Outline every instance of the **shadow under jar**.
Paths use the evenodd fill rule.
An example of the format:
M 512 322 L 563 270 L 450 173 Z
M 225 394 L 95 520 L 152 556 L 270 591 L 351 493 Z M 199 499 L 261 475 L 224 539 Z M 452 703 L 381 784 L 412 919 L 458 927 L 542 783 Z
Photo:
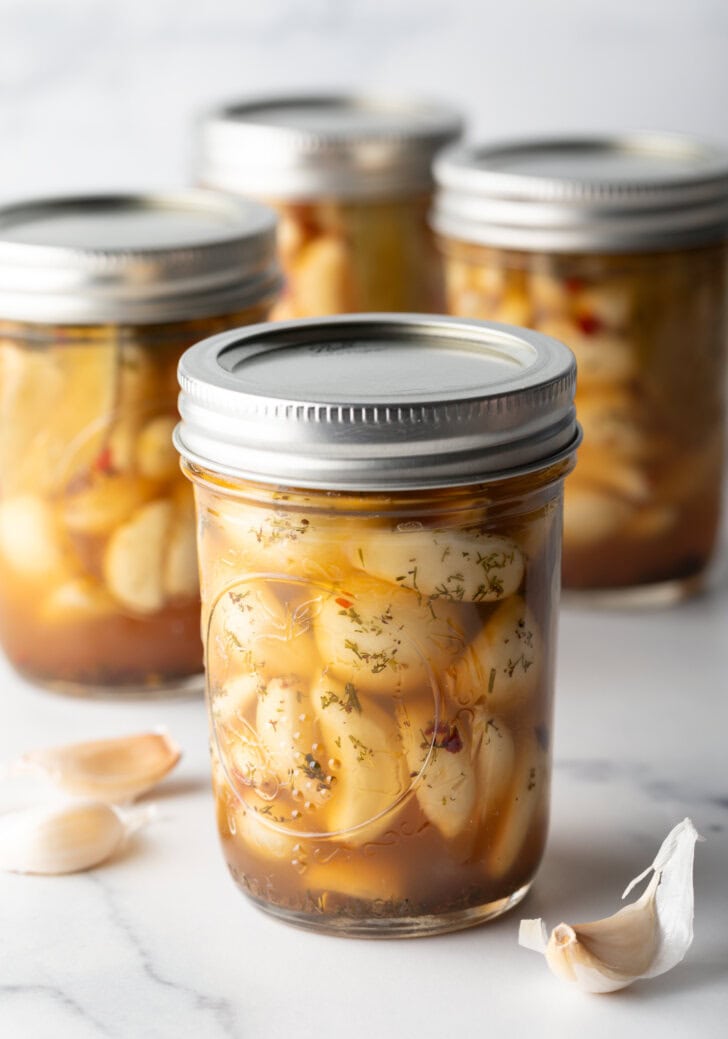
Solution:
M 594 599 L 626 605 L 671 602 L 701 587 L 715 545 L 719 526 L 723 464 L 727 319 L 728 155 L 700 142 L 677 136 L 646 134 L 625 138 L 531 141 L 450 151 L 435 167 L 440 188 L 433 219 L 445 257 L 449 312 L 453 314 L 522 324 L 559 338 L 573 349 L 578 365 L 577 411 L 585 435 L 576 469 L 565 485 L 563 587 L 589 593 Z
M 220 199 L 203 191 L 164 196 L 80 197 L 33 201 L 0 210 L 0 639 L 10 661 L 24 676 L 63 692 L 123 694 L 200 689 L 202 667 L 193 496 L 181 472 L 171 436 L 177 420 L 177 365 L 182 352 L 201 337 L 266 318 L 278 284 L 274 214 L 259 205 Z
M 427 220 L 432 190 L 431 164 L 438 150 L 461 135 L 461 118 L 444 106 L 392 99 L 326 95 L 307 97 L 280 97 L 230 105 L 211 112 L 200 126 L 198 148 L 198 175 L 200 183 L 218 190 L 260 198 L 274 207 L 279 215 L 279 255 L 285 275 L 285 289 L 271 316 L 281 320 L 359 311 L 441 312 L 445 306 L 441 264 Z
M 180 364 L 182 422 L 175 437 L 196 494 L 213 775 L 219 831 L 231 874 L 256 905 L 290 923 L 322 932 L 383 937 L 428 934 L 466 927 L 502 913 L 525 895 L 540 862 L 547 830 L 556 613 L 559 586 L 562 488 L 579 437 L 573 403 L 574 358 L 560 342 L 522 330 L 411 315 L 295 322 L 217 336 L 188 350 Z

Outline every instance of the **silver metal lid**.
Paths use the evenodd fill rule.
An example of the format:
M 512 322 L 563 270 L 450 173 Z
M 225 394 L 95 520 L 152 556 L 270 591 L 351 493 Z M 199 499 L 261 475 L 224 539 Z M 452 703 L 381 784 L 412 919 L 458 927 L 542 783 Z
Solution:
M 569 454 L 580 439 L 574 411 L 575 361 L 567 346 L 542 334 L 505 325 L 417 315 L 367 314 L 257 325 L 208 338 L 185 352 L 179 366 L 181 424 L 176 429 L 176 445 L 185 459 L 219 473 L 275 485 L 338 490 L 395 490 L 471 484 L 541 468 Z
M 513 249 L 573 252 L 607 252 L 660 250 L 717 240 L 728 235 L 728 151 L 685 135 L 641 133 L 617 137 L 551 138 L 450 149 L 435 162 L 435 177 L 438 187 L 432 225 L 441 234 L 474 243 Z
M 456 112 L 440 104 L 392 98 L 323 95 L 317 96 L 267 98 L 229 105 L 210 112 L 201 122 L 198 145 L 198 173 L 201 182 L 210 187 L 264 198 L 292 200 L 326 196 L 341 197 L 374 197 L 432 188 L 431 164 L 436 151 L 462 134 L 462 120 Z
M 276 259 L 274 213 L 265 207 L 245 200 L 221 197 L 206 191 L 186 191 L 174 194 L 83 196 L 34 200 L 0 208 L 0 319 L 81 324 L 115 322 L 132 324 L 171 321 L 230 313 L 273 296 L 280 282 Z

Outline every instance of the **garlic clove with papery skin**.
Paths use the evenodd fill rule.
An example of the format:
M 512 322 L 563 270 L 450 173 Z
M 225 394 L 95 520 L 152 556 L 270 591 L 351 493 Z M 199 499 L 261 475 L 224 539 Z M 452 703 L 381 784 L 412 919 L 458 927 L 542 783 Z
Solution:
M 47 778 L 59 789 L 68 794 L 116 804 L 134 800 L 157 784 L 175 767 L 181 756 L 181 750 L 164 730 L 110 739 L 93 741 L 41 749 L 24 754 L 10 769 L 10 774 L 37 773 Z
M 93 801 L 76 801 L 61 804 L 10 812 L 0 815 L 0 869 L 25 874 L 64 874 L 87 870 L 107 860 L 120 849 L 126 838 L 148 819 L 150 811 L 146 809 L 123 814 L 106 803 Z
M 552 972 L 587 992 L 608 993 L 626 987 L 636 980 L 654 977 L 669 970 L 683 959 L 693 940 L 694 897 L 692 876 L 695 844 L 700 838 L 690 819 L 686 818 L 672 830 L 663 843 L 652 865 L 629 884 L 622 897 L 626 897 L 634 887 L 652 871 L 652 877 L 642 896 L 610 917 L 590 923 L 575 925 L 559 924 L 548 937 L 544 923 L 541 919 L 520 921 L 519 942 L 524 947 L 543 953 Z

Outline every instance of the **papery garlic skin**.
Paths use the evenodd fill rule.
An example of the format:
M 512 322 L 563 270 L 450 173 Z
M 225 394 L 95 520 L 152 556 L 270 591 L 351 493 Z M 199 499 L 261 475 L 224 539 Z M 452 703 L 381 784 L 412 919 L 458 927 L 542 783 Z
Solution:
M 22 757 L 12 769 L 16 772 L 38 772 L 45 776 L 59 789 L 68 794 L 116 804 L 132 801 L 160 782 L 177 764 L 181 755 L 181 750 L 166 732 L 158 731 L 111 739 L 86 742 L 32 751 Z
M 0 816 L 0 870 L 30 874 L 64 874 L 86 870 L 104 862 L 120 848 L 128 832 L 136 826 L 132 823 L 128 826 L 118 812 L 106 803 L 86 801 L 12 812 Z
M 670 832 L 650 867 L 630 882 L 622 897 L 651 872 L 653 876 L 641 897 L 612 916 L 598 921 L 577 925 L 559 924 L 548 939 L 543 920 L 522 920 L 519 931 L 519 944 L 534 951 L 543 952 L 552 973 L 590 993 L 612 992 L 626 987 L 636 980 L 654 977 L 669 970 L 683 959 L 693 940 L 694 891 L 692 878 L 695 842 L 700 838 L 690 819 L 686 818 Z

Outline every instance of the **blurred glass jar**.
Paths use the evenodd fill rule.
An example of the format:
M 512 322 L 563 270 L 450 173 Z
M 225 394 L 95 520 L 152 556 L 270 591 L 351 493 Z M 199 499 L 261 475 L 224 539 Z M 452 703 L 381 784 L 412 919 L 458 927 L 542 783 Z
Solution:
M 573 411 L 574 360 L 564 345 L 538 334 L 474 323 L 412 316 L 338 318 L 273 325 L 216 336 L 188 350 L 180 364 L 182 422 L 176 439 L 196 495 L 214 785 L 220 835 L 231 875 L 260 908 L 307 929 L 347 934 L 416 935 L 462 928 L 499 914 L 524 897 L 541 858 L 547 829 L 556 608 L 559 587 L 562 485 L 579 438 Z
M 284 292 L 271 317 L 281 320 L 358 311 L 441 312 L 445 306 L 441 264 L 427 220 L 432 188 L 431 164 L 437 150 L 461 135 L 461 119 L 448 108 L 423 103 L 355 97 L 319 96 L 276 98 L 232 105 L 213 111 L 201 124 L 198 151 L 198 180 L 207 187 L 258 198 L 272 205 L 279 213 L 279 253 L 286 280 Z
M 563 581 L 566 588 L 585 590 L 606 601 L 647 604 L 673 601 L 699 588 L 714 549 L 719 523 L 723 466 L 727 316 L 728 156 L 723 152 L 682 136 L 645 134 L 626 138 L 533 141 L 450 151 L 435 167 L 440 189 L 433 218 L 446 258 L 449 311 L 455 314 L 522 324 L 562 339 L 575 352 L 578 368 L 577 411 L 585 434 L 576 469 L 566 484 Z
M 275 215 L 264 207 L 201 192 L 170 195 L 85 197 L 33 201 L 0 209 L 0 639 L 9 659 L 24 676 L 67 692 L 138 692 L 199 686 L 202 666 L 193 502 L 170 436 L 176 422 L 177 364 L 182 351 L 202 336 L 266 317 L 280 282 L 275 257 Z

